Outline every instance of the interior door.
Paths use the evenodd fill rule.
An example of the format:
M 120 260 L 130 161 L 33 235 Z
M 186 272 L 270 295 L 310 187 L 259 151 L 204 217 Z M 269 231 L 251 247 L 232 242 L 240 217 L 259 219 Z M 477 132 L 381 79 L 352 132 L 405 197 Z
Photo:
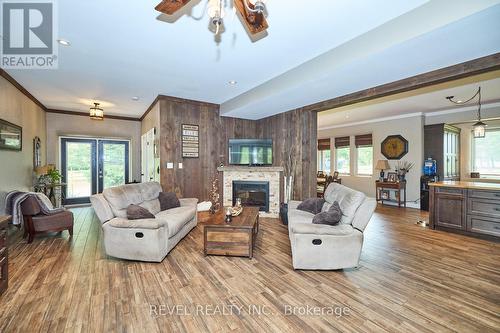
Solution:
M 129 141 L 105 140 L 98 140 L 98 156 L 99 160 L 98 167 L 98 192 L 101 193 L 104 189 L 125 184 L 129 182 Z
M 62 181 L 66 183 L 64 199 L 64 204 L 75 204 L 88 203 L 91 195 L 97 193 L 96 175 L 97 171 L 97 141 L 92 139 L 61 138 L 61 159 Z
M 155 159 L 155 128 L 153 128 L 141 136 L 142 153 L 141 158 L 141 164 L 142 168 L 141 173 L 141 181 L 144 182 L 154 181 L 157 180 L 157 163 Z

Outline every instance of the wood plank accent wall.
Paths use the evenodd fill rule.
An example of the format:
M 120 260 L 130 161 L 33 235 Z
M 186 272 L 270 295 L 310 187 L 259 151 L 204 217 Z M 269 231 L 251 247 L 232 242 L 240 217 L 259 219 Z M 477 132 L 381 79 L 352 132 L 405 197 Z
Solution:
M 273 162 L 274 166 L 284 166 L 289 154 L 296 162 L 294 188 L 294 200 L 301 200 L 316 196 L 317 147 L 317 113 L 314 111 L 305 111 L 301 108 L 266 118 L 257 121 L 258 133 L 258 138 L 269 138 L 273 139 Z
M 201 201 L 209 199 L 210 188 L 218 166 L 221 161 L 226 165 L 228 164 L 228 140 L 235 138 L 268 138 L 273 139 L 274 147 L 274 166 L 283 166 L 290 151 L 297 162 L 294 191 L 296 200 L 315 196 L 316 188 L 316 173 L 317 117 L 315 112 L 298 109 L 256 121 L 225 117 L 219 117 L 218 106 L 189 100 L 171 99 L 163 96 L 159 101 L 160 105 L 160 150 L 161 168 L 160 177 L 162 186 L 165 191 L 174 191 L 183 197 L 196 197 Z M 199 125 L 199 158 L 181 158 L 181 124 L 190 124 Z M 166 169 L 167 162 L 174 162 L 174 169 Z M 219 175 L 221 189 L 223 175 Z M 178 163 L 183 163 L 183 169 L 178 168 Z
M 181 197 L 195 197 L 202 201 L 208 199 L 209 195 L 210 185 L 217 169 L 219 152 L 220 123 L 218 113 L 218 106 L 214 106 L 190 101 L 181 101 L 173 99 L 163 98 L 160 101 L 160 157 L 161 165 L 160 178 L 164 191 L 174 191 Z M 181 124 L 190 124 L 199 125 L 199 158 L 182 158 L 181 135 Z M 174 162 L 174 169 L 166 169 L 167 162 Z M 183 169 L 178 168 L 179 163 L 183 163 Z

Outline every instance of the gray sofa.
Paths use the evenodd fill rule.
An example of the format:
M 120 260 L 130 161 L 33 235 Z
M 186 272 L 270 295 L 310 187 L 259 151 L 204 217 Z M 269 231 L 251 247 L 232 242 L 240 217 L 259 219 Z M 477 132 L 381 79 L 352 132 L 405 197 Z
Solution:
M 288 220 L 289 236 L 291 244 L 293 265 L 294 269 L 327 270 L 350 268 L 358 266 L 363 243 L 363 233 L 376 207 L 376 201 L 372 198 L 368 198 L 362 193 L 336 183 L 332 183 L 328 187 L 324 195 L 326 202 L 323 207 L 323 211 L 328 210 L 333 201 L 338 201 L 344 215 L 339 225 L 335 226 L 312 224 L 313 214 L 296 209 L 300 202 L 291 200 L 288 207 Z
M 180 199 L 181 206 L 161 212 L 158 196 L 162 189 L 159 183 L 153 182 L 148 183 L 132 184 L 105 189 L 102 194 L 93 195 L 90 200 L 97 216 L 101 221 L 104 234 L 104 242 L 106 253 L 111 256 L 124 259 L 153 262 L 161 262 L 164 258 L 177 244 L 183 238 L 197 225 L 197 207 L 198 199 Z M 131 204 L 141 205 L 155 215 L 154 219 L 127 220 L 126 208 Z

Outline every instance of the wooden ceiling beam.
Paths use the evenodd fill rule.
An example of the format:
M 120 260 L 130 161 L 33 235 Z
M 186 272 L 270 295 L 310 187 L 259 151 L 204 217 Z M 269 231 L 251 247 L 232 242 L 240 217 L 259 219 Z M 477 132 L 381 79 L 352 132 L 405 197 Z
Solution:
M 500 69 L 500 53 L 496 53 L 491 55 L 443 68 L 414 76 L 363 90 L 324 101 L 305 106 L 302 110 L 309 111 L 315 111 L 319 112 L 341 107 L 401 93 L 421 88 L 480 74 Z

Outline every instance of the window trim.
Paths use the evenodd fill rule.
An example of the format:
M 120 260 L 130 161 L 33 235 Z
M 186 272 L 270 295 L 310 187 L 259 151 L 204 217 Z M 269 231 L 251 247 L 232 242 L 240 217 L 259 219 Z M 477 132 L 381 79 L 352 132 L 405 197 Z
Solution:
M 473 130 L 471 130 L 471 171 L 474 172 L 478 172 L 476 168 L 475 162 L 476 158 L 476 150 L 475 139 L 473 134 Z M 500 177 L 500 173 L 494 174 L 488 173 L 486 174 L 480 173 L 480 178 L 496 178 Z M 485 131 L 486 135 L 490 132 L 500 132 L 500 127 L 495 128 L 486 129 Z

